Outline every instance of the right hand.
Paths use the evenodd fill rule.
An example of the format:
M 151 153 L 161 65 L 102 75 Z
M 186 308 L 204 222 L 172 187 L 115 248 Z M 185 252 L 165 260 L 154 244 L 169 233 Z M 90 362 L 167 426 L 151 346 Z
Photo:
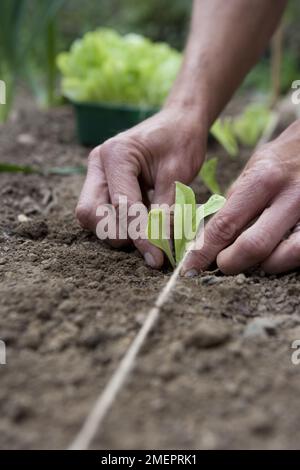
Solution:
M 165 108 L 154 116 L 131 129 L 120 134 L 94 149 L 89 156 L 87 175 L 76 210 L 77 217 L 83 228 L 95 231 L 99 219 L 96 215 L 96 210 L 99 205 L 111 203 L 114 207 L 118 206 L 119 196 L 126 196 L 130 205 L 138 202 L 146 205 L 149 209 L 149 202 L 153 204 L 166 204 L 170 206 L 174 203 L 175 191 L 175 181 L 180 181 L 185 184 L 190 184 L 196 176 L 205 158 L 208 129 L 204 122 L 200 123 L 191 109 Z M 131 241 L 128 236 L 126 240 L 108 240 L 111 245 L 118 248 L 133 243 L 143 256 L 147 264 L 154 268 L 160 268 L 164 261 L 163 253 L 146 239 L 140 239 Z M 152 189 L 153 196 L 149 201 L 149 193 Z

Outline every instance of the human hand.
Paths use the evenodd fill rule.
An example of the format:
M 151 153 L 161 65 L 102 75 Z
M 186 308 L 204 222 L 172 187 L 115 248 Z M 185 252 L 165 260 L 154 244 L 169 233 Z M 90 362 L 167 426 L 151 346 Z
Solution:
M 204 234 L 204 245 L 200 250 L 191 252 L 186 261 L 182 271 L 183 275 L 191 277 L 208 268 L 211 263 L 216 260 L 221 271 L 226 274 L 237 274 L 259 264 L 265 272 L 272 273 L 285 272 L 300 266 L 300 233 L 299 229 L 300 213 L 300 119 L 293 124 L 275 140 L 257 150 L 251 158 L 240 176 L 229 190 L 227 203 L 207 224 Z
M 198 115 L 194 114 L 192 109 L 180 109 L 172 107 L 163 110 L 148 120 L 129 130 L 120 134 L 94 149 L 89 156 L 88 169 L 86 178 L 76 210 L 76 215 L 83 228 L 95 231 L 99 218 L 95 215 L 98 206 L 110 203 L 117 208 L 119 201 L 119 196 L 126 196 L 129 206 L 136 203 L 143 203 L 147 208 L 151 199 L 151 204 L 167 204 L 171 207 L 174 202 L 175 192 L 175 180 L 190 184 L 197 174 L 205 157 L 208 128 L 204 119 L 199 122 Z M 133 243 L 144 257 L 147 264 L 154 268 L 158 268 L 162 266 L 164 259 L 163 253 L 146 239 L 130 240 L 128 235 L 126 239 L 115 239 L 108 240 L 111 245 L 118 248 Z M 152 196 L 149 200 L 149 194 L 152 190 Z

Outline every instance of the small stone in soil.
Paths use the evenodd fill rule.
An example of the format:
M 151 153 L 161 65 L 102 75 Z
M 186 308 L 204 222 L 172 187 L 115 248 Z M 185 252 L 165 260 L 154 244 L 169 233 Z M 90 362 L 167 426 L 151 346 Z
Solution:
M 30 146 L 35 144 L 36 142 L 36 141 L 33 135 L 24 133 L 18 135 L 17 140 L 18 144 L 23 145 Z
M 240 285 L 244 284 L 247 278 L 246 277 L 242 272 L 241 274 L 237 275 L 236 278 L 236 282 L 239 286 Z
M 30 218 L 24 214 L 19 214 L 17 218 L 19 223 L 26 223 L 30 221 Z
M 33 240 L 37 240 L 46 237 L 48 234 L 48 227 L 45 221 L 30 221 L 28 222 L 19 224 L 15 231 L 16 234 L 25 238 L 28 238 Z
M 212 322 L 202 322 L 191 334 L 187 339 L 185 343 L 187 347 L 195 347 L 199 349 L 204 348 L 210 348 L 223 345 L 225 343 L 229 340 L 230 336 L 228 329 L 217 324 Z
M 213 285 L 218 284 L 222 282 L 222 278 L 212 275 L 208 275 L 201 278 L 200 279 L 201 284 L 206 285 Z
M 262 411 L 258 412 L 255 412 L 250 418 L 250 429 L 253 433 L 262 435 L 269 434 L 273 431 L 274 427 L 274 424 L 272 418 L 267 414 Z
M 257 318 L 251 321 L 246 327 L 244 331 L 243 336 L 246 338 L 255 338 L 253 337 L 265 338 L 268 336 L 274 336 L 276 333 L 276 327 L 277 325 L 275 321 L 269 318 L 263 317 L 261 318 Z
M 87 287 L 91 289 L 95 289 L 99 288 L 99 283 L 97 281 L 93 281 L 89 283 L 88 283 Z
M 95 349 L 98 345 L 102 343 L 108 339 L 108 335 L 104 332 L 98 330 L 98 331 L 93 328 L 92 328 L 83 332 L 79 341 L 82 346 L 84 346 L 89 349 Z

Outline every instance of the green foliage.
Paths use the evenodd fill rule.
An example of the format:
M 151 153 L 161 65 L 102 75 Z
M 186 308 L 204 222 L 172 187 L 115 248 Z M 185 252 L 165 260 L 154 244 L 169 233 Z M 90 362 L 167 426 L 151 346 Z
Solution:
M 232 121 L 229 117 L 224 119 L 218 119 L 214 124 L 211 129 L 211 133 L 214 137 L 224 148 L 228 152 L 231 157 L 236 157 L 238 153 L 238 145 L 234 133 L 232 125 Z
M 75 41 L 69 53 L 61 53 L 58 57 L 58 66 L 63 75 L 62 86 L 63 94 L 72 101 L 79 102 L 100 102 L 159 107 L 166 97 L 174 81 L 179 69 L 182 55 L 164 43 L 154 43 L 144 37 L 134 34 L 122 36 L 115 31 L 108 29 L 99 29 L 93 32 L 88 33 L 80 40 Z
M 167 235 L 166 226 L 166 216 L 165 212 L 161 209 L 154 209 L 149 212 L 148 219 L 147 232 L 147 236 L 150 242 L 155 246 L 161 249 L 165 253 L 174 269 L 176 264 L 175 262 Z
M 150 211 L 148 216 L 147 237 L 150 242 L 155 246 L 161 249 L 167 256 L 173 268 L 180 263 L 189 247 L 190 243 L 195 239 L 201 221 L 206 217 L 213 214 L 223 207 L 226 201 L 224 197 L 216 194 L 211 197 L 204 205 L 197 208 L 196 203 L 195 194 L 191 188 L 181 183 L 176 182 L 176 192 L 174 218 L 174 243 L 176 262 L 175 262 L 167 232 L 167 225 L 168 221 L 165 212 L 161 209 L 154 209 Z
M 39 173 L 39 171 L 37 167 L 26 165 L 20 165 L 3 162 L 0 162 L 0 172 L 3 173 L 15 173 L 32 174 Z
M 217 180 L 217 173 L 218 159 L 219 158 L 215 157 L 208 160 L 203 164 L 203 165 L 200 172 L 200 178 L 211 193 L 218 193 L 220 194 L 221 192 L 219 184 Z
M 234 119 L 233 124 L 233 130 L 236 136 L 242 145 L 250 147 L 254 147 L 257 143 L 259 139 L 262 135 L 268 125 L 272 115 L 271 111 L 264 105 L 260 104 L 252 104 L 245 108 L 244 112 L 239 116 Z
M 150 38 L 155 41 L 165 41 L 174 47 L 179 49 L 183 49 L 189 24 L 189 19 L 191 11 L 192 0 L 149 0 L 145 1 L 137 0 L 84 0 L 72 0 L 65 5 L 62 16 L 60 20 L 60 30 L 65 42 L 64 48 L 68 47 L 76 38 L 99 27 L 99 25 L 115 29 L 122 34 L 126 34 L 132 32 L 143 35 Z
M 22 165 L 14 164 L 6 162 L 0 162 L 0 173 L 16 173 L 29 174 L 52 175 L 67 176 L 69 175 L 86 173 L 86 169 L 84 166 L 72 167 L 54 167 L 47 169 L 42 169 L 38 167 L 30 165 Z
M 248 90 L 253 90 L 268 93 L 270 92 L 271 84 L 271 77 L 270 58 L 265 57 L 253 68 L 246 78 L 241 88 L 241 92 Z M 292 83 L 298 75 L 299 77 L 300 69 L 299 56 L 295 53 L 288 49 L 285 49 L 281 68 L 281 92 L 285 93 L 289 91 Z
M 186 250 L 188 243 L 196 236 L 196 202 L 195 195 L 192 189 L 179 182 L 176 182 L 176 195 L 175 200 L 174 223 L 174 243 L 176 259 L 177 264 L 182 259 Z
M 53 51 L 54 39 L 52 30 L 51 44 L 45 40 L 45 34 L 49 35 L 53 23 L 53 19 L 65 0 L 1 0 L 0 31 L 0 78 L 6 82 L 7 96 L 7 104 L 0 107 L 0 122 L 7 118 L 14 98 L 16 82 L 20 77 L 29 76 L 26 72 L 32 59 L 32 52 L 36 44 L 40 42 L 44 42 L 46 51 L 46 59 L 45 63 L 49 65 L 49 68 L 46 67 L 46 76 L 48 71 L 48 95 L 51 99 L 53 92 L 54 82 L 53 78 L 54 74 L 53 65 L 55 54 Z M 50 61 L 53 62 L 50 68 Z

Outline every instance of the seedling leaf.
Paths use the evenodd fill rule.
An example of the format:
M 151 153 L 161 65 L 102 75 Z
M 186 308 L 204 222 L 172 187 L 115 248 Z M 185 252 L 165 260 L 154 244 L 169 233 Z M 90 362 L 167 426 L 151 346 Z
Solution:
M 219 211 L 224 205 L 226 201 L 226 198 L 220 195 L 216 194 L 215 194 L 210 197 L 210 198 L 204 205 L 204 218 L 205 218 Z
M 236 157 L 238 153 L 238 145 L 233 129 L 233 125 L 231 119 L 227 118 L 222 120 L 218 119 L 214 124 L 211 129 L 211 133 L 215 138 L 224 148 L 228 152 L 231 157 Z
M 185 253 L 187 244 L 194 238 L 196 227 L 196 205 L 195 194 L 191 188 L 179 182 L 176 182 L 175 212 L 174 213 L 174 241 L 176 261 L 178 264 Z
M 148 240 L 155 246 L 162 250 L 168 258 L 173 268 L 181 262 L 189 246 L 196 236 L 201 222 L 204 218 L 215 213 L 225 204 L 226 200 L 223 196 L 215 194 L 211 196 L 207 203 L 197 208 L 196 204 L 195 195 L 192 189 L 182 183 L 176 182 L 176 200 L 174 216 L 174 240 L 176 263 L 171 249 L 169 238 L 167 235 L 167 226 L 166 213 L 161 209 L 152 209 L 148 215 L 148 223 L 146 233 Z
M 148 219 L 148 223 L 146 231 L 147 237 L 152 244 L 160 249 L 165 253 L 169 260 L 173 268 L 175 268 L 176 264 L 172 253 L 169 240 L 167 236 L 166 225 L 166 221 L 165 212 L 161 209 L 154 209 L 149 212 Z
M 234 119 L 233 126 L 235 134 L 238 139 L 242 145 L 249 147 L 254 147 L 257 143 L 259 139 L 267 127 L 269 123 L 272 116 L 272 112 L 264 105 L 260 104 L 251 104 L 246 108 L 242 114 Z
M 214 157 L 204 163 L 202 167 L 200 172 L 200 176 L 203 182 L 210 192 L 214 194 L 215 193 L 221 193 L 220 187 L 218 183 L 216 175 L 218 163 L 218 158 Z

